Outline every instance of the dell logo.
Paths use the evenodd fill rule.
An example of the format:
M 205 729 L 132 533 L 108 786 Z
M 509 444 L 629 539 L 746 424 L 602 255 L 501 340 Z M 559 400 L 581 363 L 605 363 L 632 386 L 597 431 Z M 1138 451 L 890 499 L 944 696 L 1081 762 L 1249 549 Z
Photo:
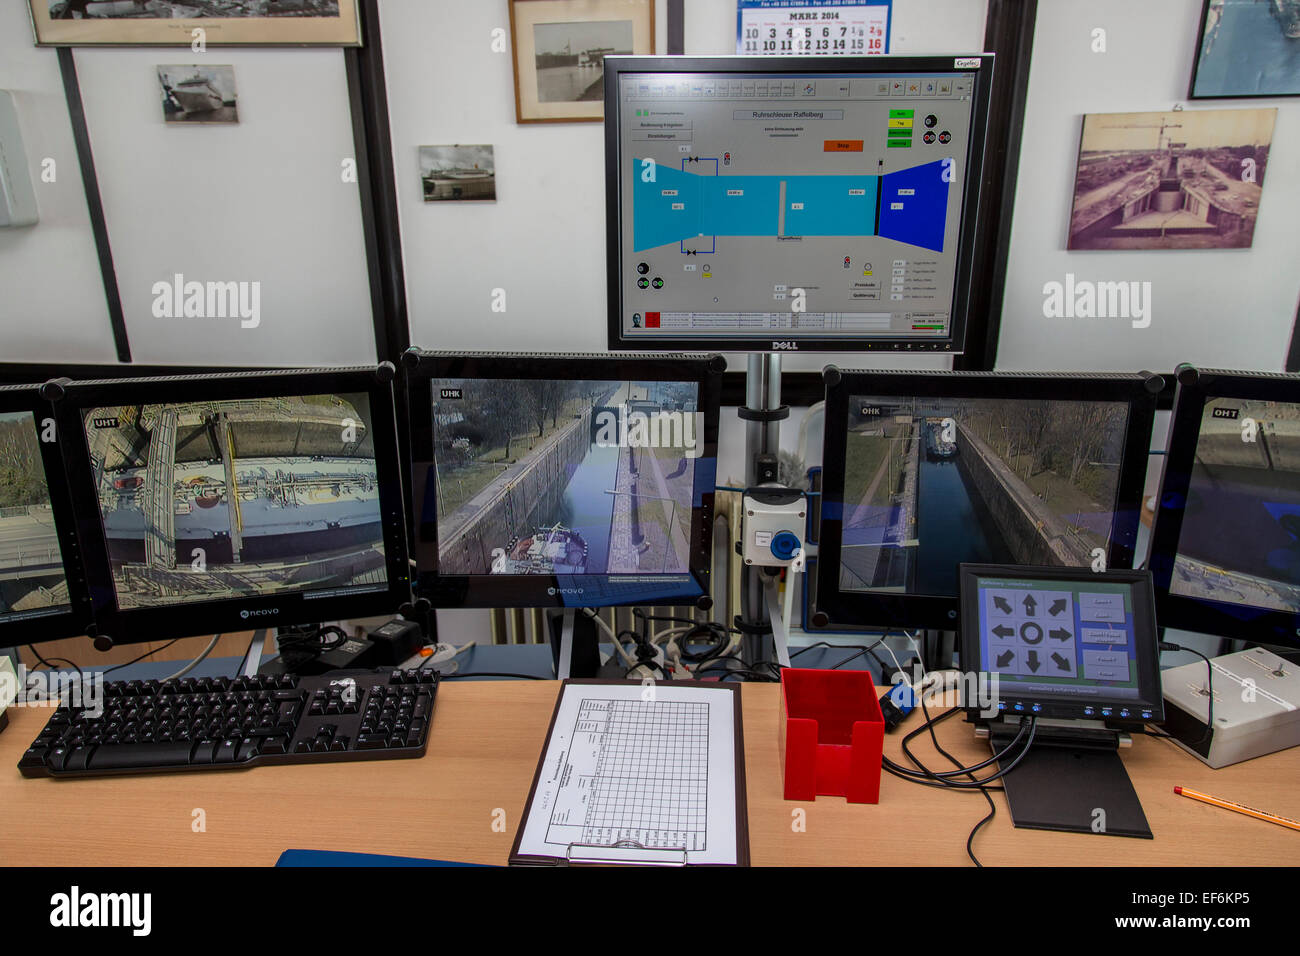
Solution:
M 278 614 L 278 608 L 266 608 L 264 609 L 245 609 L 240 611 L 240 619 L 247 620 L 254 617 L 261 617 L 272 616 Z
M 798 350 L 799 347 L 797 342 L 793 341 L 774 341 L 772 344 L 772 351 L 783 351 Z

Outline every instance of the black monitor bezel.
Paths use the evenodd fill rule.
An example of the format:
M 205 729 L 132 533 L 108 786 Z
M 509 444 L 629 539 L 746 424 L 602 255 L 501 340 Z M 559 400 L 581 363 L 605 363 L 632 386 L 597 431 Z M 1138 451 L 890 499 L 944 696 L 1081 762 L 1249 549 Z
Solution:
M 65 384 L 55 407 L 90 589 L 94 619 L 92 634 L 100 643 L 131 644 L 177 636 L 187 636 L 322 622 L 342 618 L 392 614 L 410 600 L 408 565 L 391 364 L 374 367 L 287 370 L 86 381 Z M 178 605 L 122 609 L 118 603 L 81 411 L 114 404 L 145 404 L 339 393 L 363 392 L 369 395 L 388 581 L 386 590 L 311 599 L 301 592 L 216 601 L 198 601 Z
M 965 55 L 843 57 L 653 56 L 609 56 L 604 60 L 606 217 L 608 344 L 610 351 L 641 351 L 647 348 L 729 352 L 764 351 L 962 353 L 965 346 L 975 244 L 978 228 L 995 57 L 991 52 Z M 623 294 L 622 286 L 621 185 L 619 170 L 619 117 L 622 106 L 617 93 L 620 76 L 627 73 L 729 73 L 975 73 L 970 141 L 963 182 L 976 184 L 964 193 L 957 240 L 956 276 L 949 336 L 937 341 L 919 341 L 914 338 L 832 338 L 802 335 L 784 329 L 779 336 L 721 337 L 625 337 L 622 330 Z M 978 61 L 976 65 L 957 68 L 957 60 Z
M 1160 626 L 1268 644 L 1300 648 L 1300 613 L 1211 600 L 1172 593 L 1170 589 L 1205 403 L 1217 398 L 1287 402 L 1300 405 L 1300 374 L 1260 373 L 1215 369 L 1194 370 L 1184 365 L 1180 372 L 1169 429 L 1160 494 L 1153 525 L 1148 563 L 1153 575 Z
M 10 647 L 85 635 L 92 622 L 91 605 L 87 581 L 81 563 L 75 516 L 62 455 L 59 450 L 61 431 L 55 421 L 55 442 L 40 441 L 40 433 L 47 420 L 54 418 L 54 407 L 41 396 L 39 386 L 0 386 L 0 413 L 31 412 L 37 433 L 44 473 L 69 594 L 69 607 L 58 612 L 19 619 L 0 617 L 0 647 Z
M 1137 699 L 1097 697 L 1075 703 L 1049 694 L 1004 693 L 999 681 L 999 716 L 1015 717 L 1020 715 L 1059 719 L 1102 720 L 1108 725 L 1135 726 L 1164 720 L 1158 645 L 1159 635 L 1151 573 L 1145 570 L 1117 569 L 1095 572 L 1087 568 L 1073 568 L 963 563 L 959 567 L 959 588 L 961 596 L 960 666 L 964 674 L 977 674 L 983 683 L 987 672 L 980 671 L 979 624 L 976 591 L 979 580 L 986 578 L 1018 578 L 1074 584 L 1101 581 L 1131 585 L 1134 604 L 1134 637 L 1148 629 L 1153 639 L 1136 645 L 1139 695 Z M 981 714 L 978 703 L 967 701 L 965 708 L 970 721 L 984 722 L 994 718 Z M 1102 707 L 1111 707 L 1117 712 L 1107 716 L 1099 713 Z M 1132 715 L 1126 718 L 1118 715 L 1120 708 L 1128 708 Z M 1094 713 L 1085 713 L 1084 707 L 1091 707 Z
M 845 631 L 895 627 L 953 629 L 958 623 L 960 596 L 841 591 L 839 583 L 843 499 L 849 397 L 854 394 L 997 399 L 1123 402 L 1130 408 L 1106 563 L 1107 568 L 1132 568 L 1156 405 L 1162 378 L 1146 373 L 1083 374 L 1070 373 L 842 371 L 828 366 L 824 430 L 821 535 L 819 543 L 816 617 L 829 619 L 823 625 L 813 624 L 809 630 Z
M 698 592 L 692 595 L 648 596 L 614 602 L 568 594 L 564 577 L 553 575 L 439 575 L 437 567 L 437 522 L 425 522 L 423 502 L 435 492 L 426 488 L 426 474 L 434 459 L 432 381 L 446 378 L 521 379 L 558 378 L 695 382 L 699 387 L 699 409 L 703 412 L 702 457 L 717 460 L 722 379 L 726 364 L 720 355 L 653 354 L 632 355 L 467 353 L 426 352 L 412 347 L 403 358 L 411 432 L 411 506 L 415 531 L 412 552 L 415 568 L 413 592 L 437 608 L 565 608 L 614 605 L 679 606 L 702 600 L 709 595 L 712 564 L 711 548 L 715 484 L 707 484 L 697 471 L 694 495 L 702 504 L 692 509 L 690 574 Z M 619 575 L 600 575 L 617 582 Z

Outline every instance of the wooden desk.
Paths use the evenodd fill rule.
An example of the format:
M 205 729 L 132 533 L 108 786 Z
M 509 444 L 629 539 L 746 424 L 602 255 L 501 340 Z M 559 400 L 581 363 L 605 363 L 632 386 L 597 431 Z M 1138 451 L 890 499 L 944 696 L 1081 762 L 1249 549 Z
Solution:
M 251 770 L 72 780 L 24 779 L 15 768 L 20 755 L 49 716 L 45 709 L 12 708 L 10 727 L 0 734 L 0 803 L 6 824 L 0 831 L 0 865 L 270 865 L 287 848 L 332 849 L 498 864 L 509 855 L 559 684 L 539 681 L 450 682 L 440 688 L 429 752 L 423 759 L 255 768 Z M 1123 757 L 1156 837 L 1150 840 L 1013 829 L 1002 794 L 993 794 L 999 814 L 977 837 L 976 852 L 987 865 L 1293 865 L 1300 857 L 1300 834 L 1173 795 L 1172 786 L 1180 784 L 1292 817 L 1300 817 L 1300 748 L 1214 772 L 1165 741 L 1141 737 Z M 850 805 L 838 797 L 788 803 L 783 801 L 777 740 L 778 686 L 747 683 L 742 690 L 752 859 L 759 865 L 969 865 L 963 848 L 970 827 L 988 811 L 983 797 L 922 787 L 884 775 L 880 805 Z M 958 716 L 937 728 L 941 743 L 961 760 L 983 759 L 989 751 Z M 806 810 L 806 832 L 792 831 L 792 810 Z M 194 809 L 206 811 L 206 832 L 192 832 Z M 899 760 L 900 733 L 886 737 L 886 751 Z M 505 813 L 506 831 L 493 831 L 494 813 Z M 942 762 L 925 742 L 916 752 L 934 757 L 933 768 Z

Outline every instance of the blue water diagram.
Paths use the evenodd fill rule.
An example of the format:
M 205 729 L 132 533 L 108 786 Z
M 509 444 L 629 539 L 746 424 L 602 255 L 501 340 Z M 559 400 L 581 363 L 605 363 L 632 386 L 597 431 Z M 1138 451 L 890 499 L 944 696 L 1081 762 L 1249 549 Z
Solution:
M 938 252 L 943 250 L 948 202 L 947 164 L 942 160 L 886 174 L 770 175 L 721 174 L 718 158 L 683 158 L 680 170 L 641 158 L 633 158 L 634 250 L 640 251 L 678 243 L 686 253 L 685 242 L 711 236 L 716 250 L 716 237 L 852 237 L 879 236 Z

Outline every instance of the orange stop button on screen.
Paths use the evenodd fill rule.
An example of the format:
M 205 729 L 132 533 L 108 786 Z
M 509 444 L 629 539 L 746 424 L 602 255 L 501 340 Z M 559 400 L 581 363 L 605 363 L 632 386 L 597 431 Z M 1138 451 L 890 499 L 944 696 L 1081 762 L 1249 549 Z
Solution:
M 864 140 L 826 140 L 824 143 L 824 152 L 863 152 Z

